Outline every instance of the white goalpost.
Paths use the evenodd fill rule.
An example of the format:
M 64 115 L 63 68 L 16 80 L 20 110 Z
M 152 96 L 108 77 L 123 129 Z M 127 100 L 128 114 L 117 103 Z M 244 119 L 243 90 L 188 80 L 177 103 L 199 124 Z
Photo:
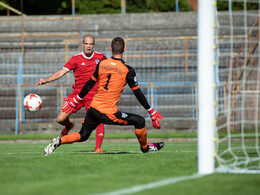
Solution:
M 213 158 L 214 150 L 213 138 L 214 134 L 213 125 L 214 118 L 213 95 L 213 80 L 214 76 L 213 72 L 214 50 L 213 51 L 214 41 L 214 32 L 213 25 L 214 21 L 213 8 L 213 0 L 200 0 L 198 3 L 198 110 L 199 108 L 198 117 L 198 170 L 199 174 L 211 174 L 214 170 L 214 156 Z
M 220 0 L 216 1 L 208 0 L 200 0 L 198 8 L 198 83 L 198 100 L 199 104 L 198 131 L 198 174 L 206 174 L 216 172 L 245 173 L 260 173 L 260 108 L 260 57 L 259 43 L 260 17 L 260 0 Z

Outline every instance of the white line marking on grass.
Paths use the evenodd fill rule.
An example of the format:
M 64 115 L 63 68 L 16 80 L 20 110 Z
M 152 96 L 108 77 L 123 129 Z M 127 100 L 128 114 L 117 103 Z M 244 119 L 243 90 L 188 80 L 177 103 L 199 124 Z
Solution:
M 203 177 L 203 175 L 195 174 L 194 175 L 188 176 L 179 177 L 166 179 L 164 180 L 159 180 L 159 181 L 146 184 L 142 185 L 135 186 L 127 188 L 122 189 L 120 190 L 114 191 L 98 194 L 95 195 L 118 195 L 129 194 L 139 192 L 144 190 L 149 189 L 160 187 L 171 184 L 177 183 L 177 182 L 189 180 L 198 178 Z
M 116 151 L 104 150 L 104 153 L 98 154 L 100 153 L 95 153 L 94 151 L 90 151 L 86 150 L 87 151 L 56 151 L 52 154 L 61 154 L 63 155 L 64 153 L 69 154 L 94 154 L 101 155 L 116 154 L 120 155 L 121 153 L 128 154 L 144 154 L 140 151 Z M 32 151 L 34 152 L 28 151 L 29 152 L 24 151 L 22 152 L 0 152 L 0 155 L 16 155 L 33 154 L 41 154 L 44 152 Z M 160 151 L 160 153 L 185 153 L 183 152 L 190 153 L 194 153 L 198 151 Z M 154 152 L 150 152 L 146 154 L 143 155 L 154 155 L 159 153 Z M 42 148 L 41 146 L 40 148 Z
M 41 154 L 40 152 L 19 152 L 19 153 L 14 153 L 14 152 L 0 153 L 0 155 L 24 155 L 24 154 Z M 43 153 L 42 154 L 43 154 Z

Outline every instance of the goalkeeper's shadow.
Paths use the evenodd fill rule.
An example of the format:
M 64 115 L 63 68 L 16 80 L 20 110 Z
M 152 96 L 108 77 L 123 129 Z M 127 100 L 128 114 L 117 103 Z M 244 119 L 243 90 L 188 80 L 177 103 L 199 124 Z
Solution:
M 96 152 L 92 150 L 90 151 L 77 151 L 80 153 L 85 153 L 99 155 L 114 155 L 121 154 L 119 155 L 124 154 L 142 154 L 141 152 L 137 152 L 131 151 L 132 152 L 126 151 L 105 151 L 102 153 L 96 153 Z

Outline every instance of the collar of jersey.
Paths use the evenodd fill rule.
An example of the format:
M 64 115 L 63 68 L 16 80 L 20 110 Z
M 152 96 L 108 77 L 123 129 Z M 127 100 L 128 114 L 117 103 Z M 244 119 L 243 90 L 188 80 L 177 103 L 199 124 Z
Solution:
M 111 58 L 115 60 L 119 60 L 124 64 L 125 64 L 124 60 L 118 58 L 114 58 L 113 55 Z
M 84 53 L 83 51 L 82 53 L 83 57 L 87 59 L 91 59 L 93 57 L 94 53 L 94 50 L 92 54 L 90 57 L 87 57 Z

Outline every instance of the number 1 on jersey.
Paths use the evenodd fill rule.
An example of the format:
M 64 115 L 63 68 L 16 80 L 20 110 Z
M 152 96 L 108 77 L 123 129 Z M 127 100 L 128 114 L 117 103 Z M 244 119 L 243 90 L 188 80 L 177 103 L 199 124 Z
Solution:
M 109 81 L 111 77 L 111 74 L 110 74 L 106 77 L 108 78 L 105 86 L 104 89 L 108 90 L 107 86 L 108 86 Z

